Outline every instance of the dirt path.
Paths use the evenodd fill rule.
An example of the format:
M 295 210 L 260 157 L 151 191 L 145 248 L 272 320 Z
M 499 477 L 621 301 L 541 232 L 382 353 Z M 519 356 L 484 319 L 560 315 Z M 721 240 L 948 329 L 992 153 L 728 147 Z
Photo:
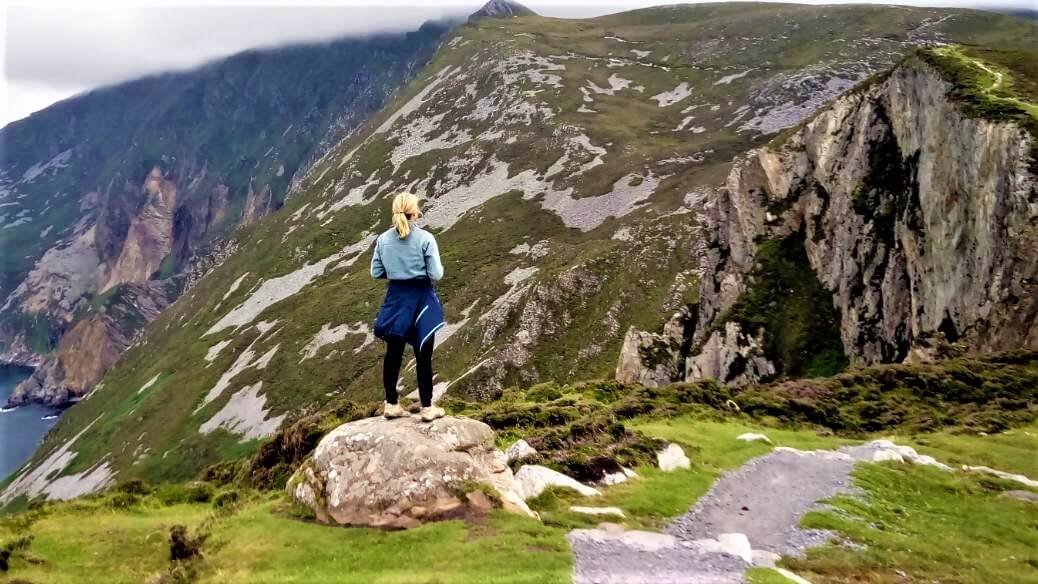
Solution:
M 980 61 L 972 58 L 972 62 L 977 66 L 993 76 L 995 79 L 994 83 L 985 91 L 989 93 L 996 91 L 1003 84 L 1003 73 L 993 70 Z
M 799 522 L 807 512 L 819 507 L 819 501 L 853 491 L 851 473 L 857 461 L 871 459 L 880 446 L 867 444 L 834 451 L 802 451 L 781 447 L 750 461 L 719 479 L 688 513 L 674 520 L 663 534 L 622 530 L 620 526 L 595 529 L 574 530 L 568 536 L 575 555 L 574 580 L 577 584 L 690 583 L 744 583 L 746 570 L 753 565 L 770 565 L 778 555 L 800 555 L 806 548 L 821 545 L 833 536 L 827 531 L 802 529 Z

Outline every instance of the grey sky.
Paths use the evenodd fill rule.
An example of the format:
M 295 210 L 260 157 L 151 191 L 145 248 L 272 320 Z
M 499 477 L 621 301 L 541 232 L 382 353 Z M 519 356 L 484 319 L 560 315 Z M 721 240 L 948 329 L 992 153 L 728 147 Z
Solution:
M 465 15 L 478 9 L 482 0 L 316 0 L 317 5 L 305 6 L 265 5 L 265 0 L 252 0 L 246 5 L 237 0 L 225 0 L 221 6 L 198 4 L 198 0 L 96 0 L 74 4 L 68 2 L 0 0 L 5 3 L 0 23 L 4 35 L 0 55 L 4 67 L 0 87 L 0 126 L 25 116 L 56 101 L 96 87 L 167 70 L 187 68 L 246 49 L 385 31 L 413 30 L 424 21 L 448 15 Z M 633 8 L 670 3 L 665 0 L 531 0 L 523 3 L 543 15 L 562 17 L 589 17 Z M 907 4 L 964 5 L 963 0 L 901 0 Z M 1001 0 L 978 0 L 971 5 L 1011 3 Z

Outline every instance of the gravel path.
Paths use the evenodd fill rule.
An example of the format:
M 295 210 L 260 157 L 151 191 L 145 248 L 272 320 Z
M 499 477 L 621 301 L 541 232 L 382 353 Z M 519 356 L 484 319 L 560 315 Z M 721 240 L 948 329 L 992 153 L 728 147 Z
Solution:
M 568 536 L 575 557 L 574 584 L 735 584 L 744 582 L 743 574 L 747 566 L 741 559 L 724 554 L 702 552 L 670 535 L 637 531 L 624 531 L 618 525 L 617 528 L 583 529 L 574 530 Z
M 851 472 L 856 461 L 848 454 L 829 451 L 801 451 L 777 447 L 772 453 L 751 460 L 738 469 L 726 474 L 700 499 L 692 510 L 669 525 L 666 531 L 685 541 L 714 537 L 722 533 L 744 533 L 754 549 L 761 549 L 784 555 L 799 555 L 804 549 L 825 543 L 831 536 L 828 532 L 799 528 L 802 517 L 822 500 L 852 489 Z
M 877 448 L 869 444 L 833 451 L 803 451 L 779 447 L 768 454 L 754 459 L 719 479 L 689 513 L 674 520 L 663 534 L 622 530 L 622 526 L 604 524 L 598 529 L 574 529 L 568 537 L 575 556 L 574 579 L 575 584 L 708 583 L 726 584 L 744 582 L 749 563 L 734 555 L 704 550 L 703 540 L 717 539 L 722 533 L 746 534 L 756 558 L 770 552 L 782 555 L 799 555 L 807 548 L 823 544 L 833 536 L 830 532 L 799 528 L 800 520 L 810 510 L 819 508 L 819 501 L 842 493 L 853 492 L 851 473 L 857 460 L 870 460 Z

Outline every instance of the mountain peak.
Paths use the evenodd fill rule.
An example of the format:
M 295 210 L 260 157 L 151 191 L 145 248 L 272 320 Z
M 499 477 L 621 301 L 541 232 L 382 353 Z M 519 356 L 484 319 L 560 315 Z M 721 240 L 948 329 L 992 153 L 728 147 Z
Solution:
M 525 16 L 536 15 L 536 13 L 518 2 L 510 0 L 490 0 L 478 11 L 469 16 L 469 20 L 473 21 L 488 18 L 507 18 L 517 16 Z

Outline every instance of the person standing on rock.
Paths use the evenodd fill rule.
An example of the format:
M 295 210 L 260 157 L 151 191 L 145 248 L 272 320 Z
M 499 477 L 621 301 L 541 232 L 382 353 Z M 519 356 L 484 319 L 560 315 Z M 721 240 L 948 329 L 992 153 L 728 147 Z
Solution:
M 397 418 L 409 415 L 398 403 L 397 383 L 405 344 L 411 344 L 416 358 L 418 390 L 421 404 L 420 418 L 427 423 L 445 415 L 444 410 L 432 404 L 433 387 L 432 358 L 435 332 L 445 324 L 442 306 L 434 288 L 435 282 L 441 279 L 444 272 L 435 238 L 431 233 L 412 224 L 421 214 L 418 197 L 410 193 L 400 193 L 394 198 L 392 206 L 392 227 L 380 235 L 376 240 L 370 271 L 374 279 L 389 279 L 386 295 L 375 321 L 374 334 L 387 343 L 387 352 L 384 360 L 383 379 L 386 398 L 383 415 L 387 418 Z

